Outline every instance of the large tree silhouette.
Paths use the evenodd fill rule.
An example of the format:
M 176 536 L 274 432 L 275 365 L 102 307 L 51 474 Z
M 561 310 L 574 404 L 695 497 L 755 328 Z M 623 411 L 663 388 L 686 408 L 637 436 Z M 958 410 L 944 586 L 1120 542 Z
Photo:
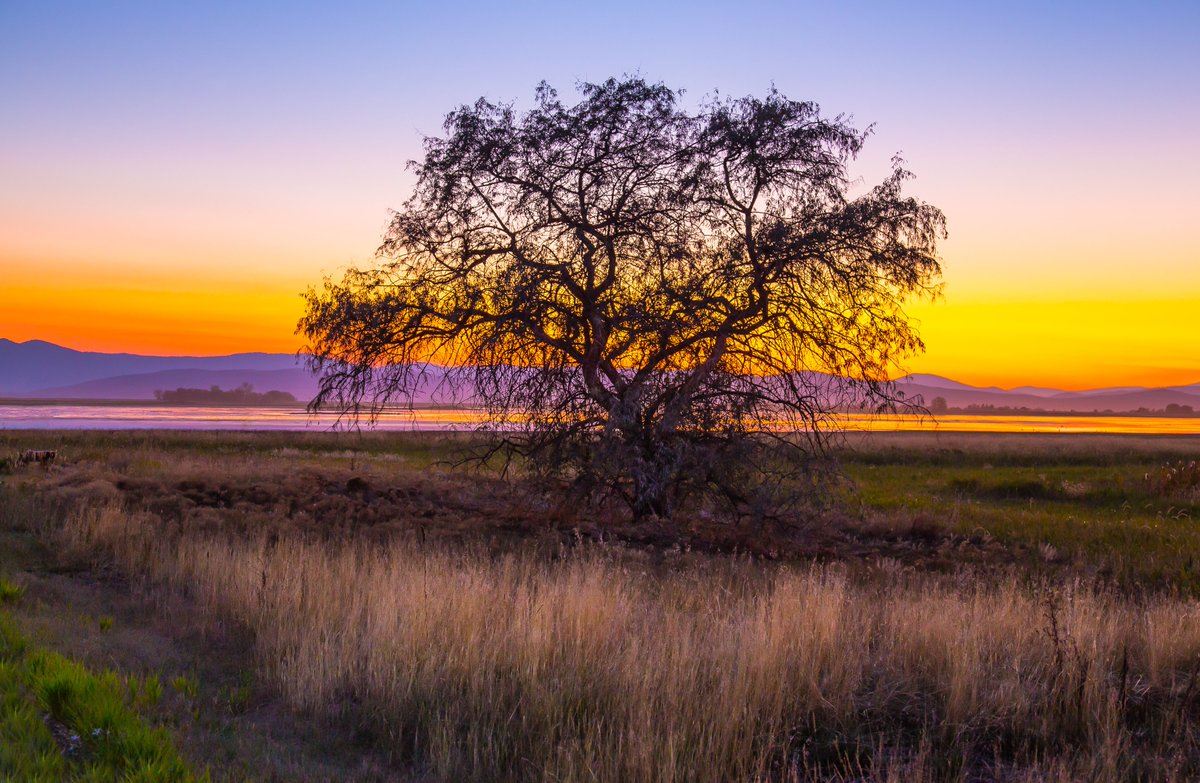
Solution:
M 887 380 L 898 360 L 924 347 L 902 308 L 908 297 L 933 291 L 940 273 L 935 244 L 945 233 L 941 211 L 901 192 L 910 175 L 896 161 L 889 177 L 854 197 L 847 167 L 868 137 L 842 117 L 824 118 L 814 103 L 793 101 L 774 91 L 761 98 L 713 99 L 694 112 L 681 108 L 678 92 L 633 78 L 581 85 L 579 102 L 569 106 L 543 83 L 529 112 L 482 100 L 447 115 L 444 136 L 426 139 L 414 194 L 392 218 L 374 268 L 358 269 L 307 294 L 307 311 L 299 326 L 321 383 L 313 406 L 355 414 L 410 397 L 435 365 L 446 370 L 441 387 L 485 405 L 498 447 L 527 457 L 523 465 L 570 480 L 578 488 L 619 493 L 637 515 L 666 514 L 683 498 L 706 491 L 744 510 L 766 507 L 797 487 L 795 473 L 821 451 L 827 412 L 843 402 L 876 407 L 895 400 Z

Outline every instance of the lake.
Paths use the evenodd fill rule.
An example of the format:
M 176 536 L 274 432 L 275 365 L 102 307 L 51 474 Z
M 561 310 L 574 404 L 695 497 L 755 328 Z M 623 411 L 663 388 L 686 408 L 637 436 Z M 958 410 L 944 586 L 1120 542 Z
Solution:
M 296 407 L 199 407 L 150 404 L 0 404 L 0 429 L 103 429 L 266 430 L 317 431 L 335 426 L 336 416 L 325 414 L 316 416 Z M 868 431 L 1017 432 L 1023 433 L 1050 432 L 1160 434 L 1200 434 L 1200 418 L 1173 418 L 1101 416 L 1017 416 L 945 415 L 935 419 L 901 415 L 877 416 L 844 413 L 833 418 L 845 430 Z M 438 408 L 392 411 L 381 416 L 375 428 L 390 431 L 436 431 L 474 428 L 482 420 L 479 411 L 470 409 Z

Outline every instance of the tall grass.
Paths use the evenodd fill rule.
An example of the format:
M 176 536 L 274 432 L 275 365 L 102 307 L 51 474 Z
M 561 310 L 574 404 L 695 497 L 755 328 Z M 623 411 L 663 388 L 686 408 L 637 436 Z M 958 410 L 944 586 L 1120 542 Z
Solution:
M 75 511 L 56 533 L 65 549 L 106 554 L 124 568 L 185 592 L 216 616 L 236 619 L 255 631 L 261 664 L 295 708 L 342 715 L 372 732 L 394 752 L 437 779 L 594 781 L 867 780 L 1182 780 L 1200 777 L 1200 740 L 1195 719 L 1200 702 L 1200 604 L 1162 597 L 1137 601 L 1079 585 L 1043 587 L 890 574 L 873 582 L 852 581 L 838 566 L 765 569 L 753 564 L 717 561 L 663 574 L 627 554 L 595 546 L 553 559 L 517 554 L 499 556 L 443 545 L 306 542 L 300 538 L 167 532 L 157 517 L 94 504 Z

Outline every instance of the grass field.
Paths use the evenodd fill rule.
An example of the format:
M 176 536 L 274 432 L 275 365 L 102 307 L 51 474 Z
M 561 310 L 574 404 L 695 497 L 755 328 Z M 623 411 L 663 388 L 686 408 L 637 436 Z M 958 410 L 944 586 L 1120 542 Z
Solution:
M 178 754 L 166 729 L 152 727 L 141 715 L 158 705 L 163 689 L 157 677 L 138 678 L 109 671 L 95 672 L 58 654 L 32 647 L 17 629 L 8 611 L 22 602 L 25 588 L 0 576 L 0 774 L 3 780 L 51 783 L 57 781 L 159 781 L 173 783 L 208 780 L 207 774 L 197 778 Z
M 25 595 L 11 614 L 21 632 L 86 663 L 168 683 L 176 744 L 191 761 L 211 760 L 214 779 L 313 780 L 1189 780 L 1200 776 L 1200 612 L 1197 555 L 1200 551 L 1200 437 L 878 434 L 847 441 L 839 456 L 850 483 L 833 506 L 769 524 L 732 524 L 703 514 L 637 527 L 614 511 L 581 509 L 554 495 L 439 466 L 456 441 L 432 435 L 0 432 L 0 456 L 24 448 L 58 448 L 61 461 L 47 470 L 20 467 L 3 478 L 1 566 L 21 582 Z M 106 630 L 76 617 L 111 612 Z
M 961 536 L 993 538 L 1012 550 L 1035 550 L 1042 558 L 1132 590 L 1157 588 L 1196 596 L 1200 588 L 1200 437 L 1077 435 L 896 435 L 865 440 L 846 456 L 846 469 L 856 483 L 862 516 L 880 518 L 886 526 L 907 519 Z

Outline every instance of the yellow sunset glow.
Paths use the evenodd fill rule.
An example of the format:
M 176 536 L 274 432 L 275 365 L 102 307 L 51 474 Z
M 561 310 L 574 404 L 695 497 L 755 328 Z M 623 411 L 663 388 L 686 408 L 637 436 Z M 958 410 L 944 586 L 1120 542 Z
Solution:
M 285 289 L 204 290 L 188 289 L 152 290 L 79 284 L 59 287 L 51 293 L 37 287 L 0 285 L 0 296 L 7 304 L 0 316 L 0 333 L 16 341 L 40 339 L 80 350 L 141 353 L 155 355 L 216 355 L 247 351 L 296 352 L 300 342 L 292 332 L 302 303 L 296 291 Z
M 928 352 L 907 361 L 907 370 L 947 376 L 966 383 L 997 386 L 1042 385 L 1072 390 L 1117 385 L 1165 386 L 1200 382 L 1199 295 L 1127 299 L 957 299 L 949 294 L 937 302 L 914 304 L 907 311 L 918 321 Z M 227 268 L 216 285 L 197 286 L 186 280 L 162 280 L 136 287 L 129 279 L 105 282 L 78 274 L 68 283 L 49 288 L 37 283 L 33 269 L 0 282 L 0 334 L 15 340 L 42 339 L 83 350 L 161 354 L 213 355 L 245 351 L 295 352 L 303 342 L 293 331 L 304 306 L 299 294 L 306 284 L 295 278 L 274 284 L 250 277 L 240 280 Z M 313 270 L 314 284 L 321 272 Z
M 995 385 L 1005 388 L 1023 385 L 1039 385 L 1071 390 L 1123 385 L 1166 386 L 1200 382 L 1200 351 L 1196 313 L 1200 313 L 1200 296 L 1118 301 L 1020 301 L 923 305 L 909 310 L 921 323 L 921 331 L 929 351 L 909 362 L 911 370 L 944 375 L 975 385 Z

